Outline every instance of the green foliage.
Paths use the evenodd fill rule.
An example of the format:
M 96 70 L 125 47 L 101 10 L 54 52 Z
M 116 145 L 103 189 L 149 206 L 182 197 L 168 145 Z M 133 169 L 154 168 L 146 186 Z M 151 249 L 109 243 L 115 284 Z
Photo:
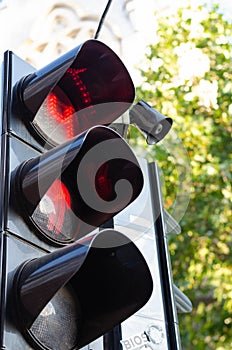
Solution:
M 190 194 L 190 201 L 186 212 L 181 221 L 182 234 L 174 237 L 170 237 L 170 249 L 175 283 L 189 296 L 193 303 L 193 312 L 188 315 L 179 315 L 180 326 L 183 349 L 211 350 L 228 350 L 232 348 L 232 192 L 232 125 L 231 121 L 232 107 L 231 95 L 232 87 L 231 54 L 232 26 L 218 11 L 218 7 L 213 7 L 207 11 L 203 6 L 192 11 L 190 8 L 180 9 L 173 16 L 158 18 L 158 42 L 149 46 L 146 57 L 146 67 L 142 70 L 143 82 L 137 90 L 138 99 L 144 99 L 160 112 L 173 118 L 173 130 L 182 141 L 181 147 L 184 147 L 188 154 L 191 167 L 191 183 L 187 183 L 183 190 Z M 167 141 L 154 146 L 147 146 L 136 129 L 131 128 L 129 141 L 137 150 L 140 155 L 152 160 L 156 159 L 162 171 L 164 182 L 165 207 L 172 211 L 180 186 L 180 159 L 174 156 L 171 148 L 167 149 L 167 144 L 172 144 L 172 139 L 167 135 Z

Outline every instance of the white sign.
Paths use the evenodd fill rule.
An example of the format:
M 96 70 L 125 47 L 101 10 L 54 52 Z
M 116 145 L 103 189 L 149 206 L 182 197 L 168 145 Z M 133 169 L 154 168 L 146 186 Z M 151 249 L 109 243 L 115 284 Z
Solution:
M 149 343 L 149 341 L 147 335 L 146 336 L 145 332 L 142 332 L 132 336 L 129 338 L 120 341 L 122 345 L 124 350 L 134 350 L 132 349 L 140 348 Z
M 120 341 L 122 345 L 124 350 L 135 350 L 133 349 L 142 350 L 152 350 L 160 348 L 161 345 L 164 344 L 165 338 L 163 327 L 157 324 L 150 324 L 145 331 L 129 337 L 127 339 L 123 340 Z

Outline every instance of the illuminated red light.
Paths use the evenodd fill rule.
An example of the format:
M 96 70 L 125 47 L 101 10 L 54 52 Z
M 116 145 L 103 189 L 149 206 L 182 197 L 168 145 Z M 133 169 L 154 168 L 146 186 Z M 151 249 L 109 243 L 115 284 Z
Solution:
M 70 101 L 69 102 L 67 97 L 65 102 L 62 102 L 54 92 L 53 92 L 48 95 L 47 100 L 47 107 L 49 115 L 58 123 L 60 124 L 60 123 L 64 125 L 65 136 L 68 140 L 75 136 L 72 118 L 72 116 L 75 112 L 75 111 Z
M 79 107 L 75 109 L 72 103 L 65 93 L 57 86 L 52 90 L 46 99 L 45 112 L 47 116 L 50 120 L 51 129 L 59 127 L 62 132 L 64 140 L 68 140 L 72 138 L 76 135 L 79 128 L 78 114 L 78 110 L 84 109 L 88 107 L 88 114 L 90 112 L 89 108 L 92 107 L 90 95 L 79 74 L 85 72 L 86 68 L 81 69 L 69 68 L 66 73 L 70 78 L 75 87 L 76 91 L 76 96 L 78 96 L 79 101 Z M 92 109 L 91 114 L 95 111 Z
M 81 106 L 81 108 L 89 107 L 90 106 L 92 102 L 91 101 L 90 93 L 88 92 L 86 87 L 82 80 L 81 79 L 79 74 L 82 73 L 86 72 L 86 68 L 81 69 L 69 68 L 66 73 L 70 75 L 73 81 L 78 88 L 81 93 L 82 98 L 83 102 L 86 106 Z
M 51 201 L 54 208 L 54 209 L 48 216 L 47 229 L 54 232 L 56 234 L 60 234 L 62 231 L 63 226 L 65 218 L 66 210 L 70 210 L 71 206 L 71 198 L 69 192 L 67 188 L 60 180 L 56 180 L 46 193 L 46 195 L 50 200 Z
M 134 99 L 135 92 L 133 83 L 124 65 L 112 50 L 98 41 L 90 40 L 83 44 L 78 52 L 75 55 L 75 50 L 65 55 L 64 61 L 60 60 L 54 62 L 55 69 L 51 75 L 51 79 L 48 78 L 46 67 L 33 76 L 34 79 L 28 80 L 28 86 L 25 81 L 25 90 L 23 94 L 23 100 L 25 105 L 34 116 L 31 122 L 37 136 L 50 146 L 55 146 L 69 140 L 96 125 L 109 125 L 129 108 Z M 44 79 L 42 91 L 37 91 L 38 86 L 36 81 L 43 81 Z M 35 103 L 33 92 L 38 96 Z
M 98 126 L 62 145 L 55 149 L 50 150 L 25 162 L 18 168 L 15 179 L 15 187 L 24 209 L 25 220 L 29 219 L 37 232 L 47 240 L 56 244 L 63 245 L 73 242 L 94 230 L 122 210 L 137 197 L 143 187 L 143 179 L 141 170 L 133 153 L 125 141 L 114 131 L 110 128 Z M 127 181 L 129 185 L 129 190 L 125 186 Z M 114 149 L 118 149 L 118 153 L 114 153 Z M 112 156 L 109 158 L 107 152 Z
M 95 183 L 96 189 L 98 193 L 101 198 L 107 201 L 112 199 L 113 191 L 113 187 L 111 179 L 109 176 L 108 171 L 109 173 L 109 167 L 107 163 L 104 163 L 99 169 L 96 175 Z
M 61 240 L 64 239 L 65 235 L 64 229 L 65 225 L 68 225 L 69 215 L 71 208 L 71 197 L 69 191 L 63 182 L 57 179 L 48 190 L 41 200 L 39 205 L 36 209 L 33 215 L 34 220 L 36 221 L 38 226 L 52 238 L 56 239 L 56 236 L 62 236 Z

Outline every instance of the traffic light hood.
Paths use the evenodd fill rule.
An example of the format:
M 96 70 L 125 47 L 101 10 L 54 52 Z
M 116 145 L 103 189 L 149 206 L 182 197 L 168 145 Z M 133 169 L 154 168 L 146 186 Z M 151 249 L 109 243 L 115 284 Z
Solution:
M 18 97 L 18 105 L 24 113 L 28 126 L 34 129 L 36 135 L 44 141 L 53 145 L 59 144 L 81 133 L 94 125 L 108 125 L 111 123 L 129 108 L 133 101 L 135 96 L 134 85 L 126 68 L 117 55 L 107 46 L 101 42 L 96 40 L 89 40 L 59 58 L 45 67 L 20 79 L 15 88 L 15 92 Z
M 98 126 L 92 128 L 85 133 L 37 157 L 28 160 L 20 165 L 13 179 L 16 193 L 18 211 L 23 213 L 26 220 L 35 226 L 40 234 L 57 243 L 66 244 L 77 239 L 91 231 L 111 218 L 137 198 L 143 187 L 143 176 L 138 161 L 130 148 L 122 137 L 111 129 L 103 126 Z
M 132 241 L 124 235 L 112 229 L 102 231 L 94 236 L 89 237 L 44 256 L 25 263 L 17 270 L 14 281 L 15 304 L 17 312 L 17 319 L 24 332 L 35 341 L 42 342 L 46 328 L 38 331 L 39 323 L 36 329 L 33 324 L 48 302 L 47 310 L 55 307 L 52 299 L 56 292 L 66 285 L 72 288 L 74 299 L 75 308 L 78 314 L 75 319 L 78 320 L 76 326 L 76 344 L 80 349 L 136 312 L 149 300 L 153 286 L 150 271 L 141 253 Z M 50 316 L 52 321 L 51 313 L 43 311 L 43 317 L 47 317 L 47 324 Z M 41 327 L 46 324 L 43 319 Z

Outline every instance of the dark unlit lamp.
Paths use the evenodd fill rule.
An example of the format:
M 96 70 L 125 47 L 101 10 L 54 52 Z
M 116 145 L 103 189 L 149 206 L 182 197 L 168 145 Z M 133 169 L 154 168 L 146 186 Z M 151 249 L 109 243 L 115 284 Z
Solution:
M 144 135 L 145 133 L 147 143 L 150 145 L 157 143 L 165 137 L 171 128 L 172 124 L 172 119 L 163 115 L 153 108 L 147 103 L 142 100 L 135 105 L 131 108 L 130 113 L 130 122 L 134 124 L 141 130 Z

